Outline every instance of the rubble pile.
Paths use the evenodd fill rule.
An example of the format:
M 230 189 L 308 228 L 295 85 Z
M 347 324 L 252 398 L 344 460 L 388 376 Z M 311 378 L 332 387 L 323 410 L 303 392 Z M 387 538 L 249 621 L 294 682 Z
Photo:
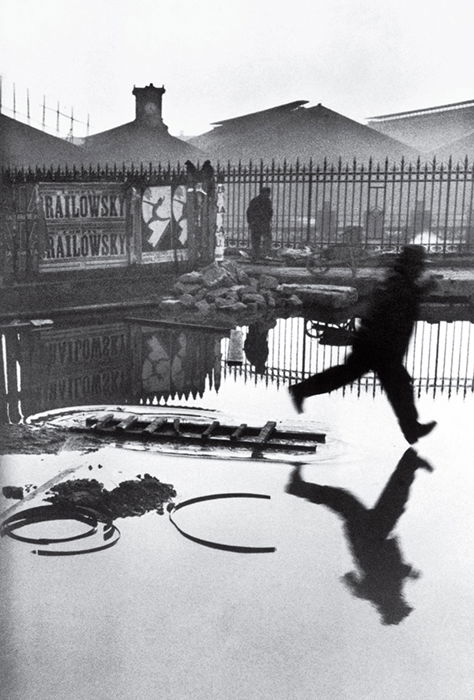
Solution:
M 219 263 L 213 263 L 202 269 L 183 274 L 176 281 L 172 289 L 173 296 L 166 297 L 161 300 L 160 307 L 162 311 L 169 314 L 190 312 L 205 318 L 219 317 L 229 313 L 230 317 L 256 315 L 260 316 L 276 311 L 291 314 L 305 306 L 317 305 L 332 309 L 343 308 L 357 302 L 357 290 L 351 287 L 313 284 L 282 284 L 275 275 L 264 273 L 251 276 L 234 261 L 226 260 Z
M 162 299 L 160 306 L 163 311 L 173 311 L 192 310 L 204 316 L 214 315 L 218 312 L 238 313 L 271 310 L 275 308 L 298 309 L 304 304 L 297 294 L 284 288 L 275 276 L 263 274 L 258 277 L 251 277 L 238 265 L 232 261 L 224 261 L 220 263 L 213 263 L 199 271 L 185 273 L 178 278 L 173 287 L 173 296 Z
M 95 479 L 78 479 L 65 481 L 51 487 L 45 500 L 55 505 L 68 506 L 82 506 L 91 508 L 97 511 L 104 520 L 109 520 L 124 517 L 140 516 L 150 511 L 155 511 L 161 516 L 164 511 L 164 505 L 176 497 L 176 492 L 172 485 L 164 483 L 155 477 L 146 474 L 137 476 L 136 480 L 126 480 L 110 491 L 105 488 L 103 484 Z

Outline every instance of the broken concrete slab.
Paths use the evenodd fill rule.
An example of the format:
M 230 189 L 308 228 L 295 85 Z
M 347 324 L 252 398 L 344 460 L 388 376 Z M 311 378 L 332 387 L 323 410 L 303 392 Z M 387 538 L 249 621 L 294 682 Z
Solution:
M 277 287 L 277 292 L 289 297 L 295 295 L 299 297 L 304 304 L 312 304 L 335 309 L 347 307 L 357 302 L 358 298 L 358 291 L 353 287 L 312 284 L 282 284 Z

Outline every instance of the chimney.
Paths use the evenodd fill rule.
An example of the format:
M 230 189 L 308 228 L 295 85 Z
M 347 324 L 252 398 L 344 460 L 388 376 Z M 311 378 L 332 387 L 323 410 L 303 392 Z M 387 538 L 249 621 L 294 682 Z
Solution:
M 162 97 L 165 92 L 164 85 L 160 88 L 155 87 L 152 82 L 150 85 L 140 88 L 134 87 L 132 93 L 136 99 L 136 112 L 135 121 L 140 124 L 150 127 L 156 127 L 167 128 L 162 119 Z

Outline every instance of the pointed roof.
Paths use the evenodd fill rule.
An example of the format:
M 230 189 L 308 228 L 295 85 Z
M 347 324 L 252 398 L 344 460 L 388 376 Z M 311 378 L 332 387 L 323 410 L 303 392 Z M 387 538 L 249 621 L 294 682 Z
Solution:
M 467 135 L 446 144 L 444 146 L 433 149 L 428 155 L 431 157 L 436 157 L 437 160 L 446 162 L 451 158 L 454 164 L 462 162 L 467 158 L 470 165 L 474 159 L 474 127 Z
M 82 160 L 82 149 L 66 141 L 4 115 L 0 113 L 0 165 L 7 166 L 28 167 L 73 164 L 79 164 Z
M 136 121 L 136 120 L 88 137 L 87 137 L 84 144 L 86 161 L 94 163 L 121 163 L 131 164 L 156 162 L 167 163 L 182 162 L 188 159 L 202 159 L 205 154 L 186 142 L 169 134 L 167 128 L 163 126 L 151 126 Z
M 221 121 L 213 130 L 191 139 L 189 142 L 207 152 L 210 157 L 224 161 L 229 160 L 233 162 L 253 160 L 276 161 L 307 161 L 311 158 L 318 163 L 326 158 L 329 162 L 337 162 L 340 157 L 344 162 L 356 159 L 366 161 L 370 158 L 376 161 L 383 161 L 387 156 L 390 160 L 415 159 L 418 155 L 417 151 L 364 125 L 319 104 L 313 107 L 304 107 L 308 101 L 301 100 L 240 117 Z
M 446 145 L 469 136 L 474 129 L 474 100 L 462 101 L 464 102 L 453 103 L 404 112 L 376 116 L 369 118 L 368 125 L 380 132 L 398 139 L 425 153 L 434 153 L 438 149 L 445 150 Z
M 231 124 L 229 125 L 243 124 L 247 122 L 251 123 L 258 120 L 263 120 L 267 118 L 284 114 L 292 111 L 308 103 L 308 100 L 300 100 L 287 103 L 263 110 L 227 119 L 210 123 L 214 126 L 219 125 Z

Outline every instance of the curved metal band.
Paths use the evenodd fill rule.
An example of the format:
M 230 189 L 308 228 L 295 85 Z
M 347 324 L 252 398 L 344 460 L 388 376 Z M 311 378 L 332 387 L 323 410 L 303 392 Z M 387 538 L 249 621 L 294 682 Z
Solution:
M 66 508 L 62 506 L 49 505 L 51 506 L 40 506 L 26 509 L 9 517 L 1 524 L 0 533 L 1 536 L 7 535 L 13 539 L 26 543 L 44 545 L 74 541 L 88 537 L 97 532 L 98 522 L 97 514 L 94 510 L 81 506 L 75 506 L 71 508 Z M 36 523 L 53 521 L 54 520 L 74 520 L 81 522 L 90 526 L 88 530 L 78 535 L 60 538 L 40 538 L 28 537 L 16 534 L 15 530 Z
M 114 525 L 112 524 L 107 526 L 107 530 L 104 530 L 103 536 L 105 540 L 111 540 L 104 544 L 91 548 L 76 550 L 33 550 L 32 553 L 42 556 L 69 556 L 93 553 L 105 550 L 115 545 L 121 537 L 121 531 Z
M 169 515 L 170 521 L 180 533 L 186 538 L 192 541 L 207 547 L 220 550 L 241 553 L 270 553 L 276 551 L 276 547 L 255 547 L 231 545 L 211 541 L 191 535 L 177 525 L 172 514 L 184 507 L 197 503 L 214 500 L 229 498 L 245 498 L 270 499 L 270 495 L 250 493 L 238 493 L 229 493 L 215 494 L 193 498 L 182 502 L 175 506 Z

